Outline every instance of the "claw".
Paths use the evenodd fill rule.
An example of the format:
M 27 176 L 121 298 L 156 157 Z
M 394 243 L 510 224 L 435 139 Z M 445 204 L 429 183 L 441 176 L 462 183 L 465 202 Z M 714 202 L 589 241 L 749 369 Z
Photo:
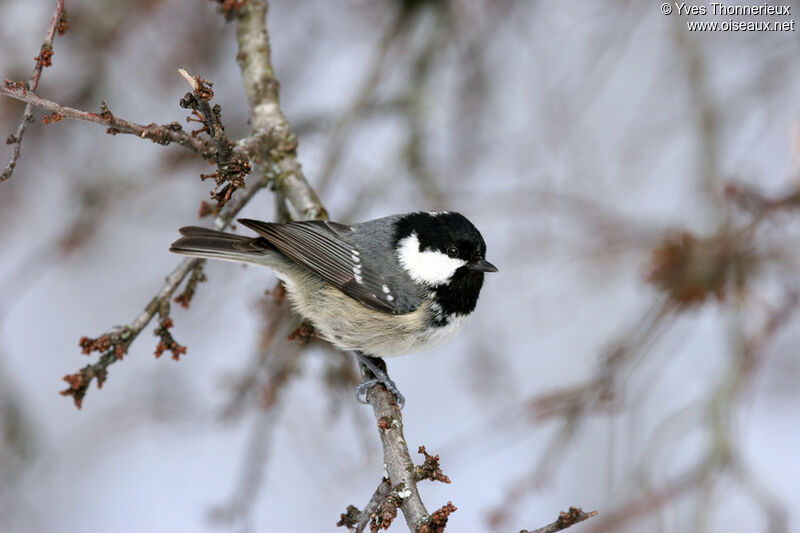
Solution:
M 398 389 L 393 380 L 391 380 L 385 370 L 379 368 L 378 364 L 385 365 L 381 359 L 367 356 L 359 352 L 354 352 L 362 366 L 362 371 L 366 379 L 369 375 L 373 376 L 356 387 L 356 398 L 359 403 L 368 403 L 366 398 L 368 390 L 380 382 L 394 397 L 396 403 L 401 410 L 405 403 L 405 399 Z
M 355 387 L 355 393 L 357 402 L 364 404 L 368 404 L 367 398 L 367 394 L 368 390 L 378 383 L 379 383 L 379 379 L 373 378 L 365 381 Z
M 383 384 L 389 392 L 393 394 L 396 403 L 399 409 L 403 408 L 405 403 L 405 399 L 396 386 L 393 381 L 389 380 Z

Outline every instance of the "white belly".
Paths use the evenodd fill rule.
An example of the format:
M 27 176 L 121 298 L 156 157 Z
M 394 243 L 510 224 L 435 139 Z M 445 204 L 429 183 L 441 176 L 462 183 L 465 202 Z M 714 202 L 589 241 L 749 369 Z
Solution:
M 300 314 L 311 321 L 320 336 L 341 349 L 360 351 L 368 355 L 388 357 L 430 349 L 450 339 L 466 322 L 468 315 L 455 315 L 450 317 L 445 325 L 440 327 L 423 327 L 428 322 L 432 306 L 438 312 L 437 304 L 427 301 L 410 313 L 395 315 L 369 309 L 354 299 L 316 277 L 297 269 L 290 275 L 277 274 L 285 283 L 290 301 Z

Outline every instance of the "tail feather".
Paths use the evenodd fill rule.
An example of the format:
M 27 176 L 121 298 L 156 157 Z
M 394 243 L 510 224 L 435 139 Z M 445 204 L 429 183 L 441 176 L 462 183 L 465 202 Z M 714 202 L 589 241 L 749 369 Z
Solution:
M 197 257 L 219 259 L 242 262 L 264 264 L 266 258 L 274 248 L 269 242 L 262 238 L 252 238 L 195 226 L 180 227 L 181 238 L 172 243 L 169 250 L 175 253 Z

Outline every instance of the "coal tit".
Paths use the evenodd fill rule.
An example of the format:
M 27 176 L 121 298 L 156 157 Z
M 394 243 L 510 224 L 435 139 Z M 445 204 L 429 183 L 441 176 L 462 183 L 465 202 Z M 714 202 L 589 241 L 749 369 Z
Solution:
M 486 246 L 482 235 L 468 219 L 456 212 L 417 212 L 389 216 L 352 225 L 323 221 L 272 223 L 242 218 L 239 222 L 258 233 L 259 237 L 248 237 L 193 226 L 181 228 L 182 237 L 172 244 L 170 250 L 179 254 L 248 263 L 271 268 L 286 287 L 289 300 L 297 312 L 311 322 L 318 334 L 341 349 L 352 350 L 375 378 L 358 387 L 361 393 L 377 382 L 385 383 L 402 406 L 403 397 L 374 358 L 398 355 L 430 348 L 452 337 L 464 324 L 475 308 L 486 272 L 496 272 L 497 268 L 485 259 Z

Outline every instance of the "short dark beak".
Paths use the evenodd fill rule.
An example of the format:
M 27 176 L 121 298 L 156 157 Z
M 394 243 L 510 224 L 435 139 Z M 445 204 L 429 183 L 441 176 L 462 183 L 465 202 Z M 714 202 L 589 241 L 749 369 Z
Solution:
M 498 269 L 492 264 L 484 259 L 475 262 L 468 265 L 471 269 L 480 271 L 485 272 L 498 272 Z

